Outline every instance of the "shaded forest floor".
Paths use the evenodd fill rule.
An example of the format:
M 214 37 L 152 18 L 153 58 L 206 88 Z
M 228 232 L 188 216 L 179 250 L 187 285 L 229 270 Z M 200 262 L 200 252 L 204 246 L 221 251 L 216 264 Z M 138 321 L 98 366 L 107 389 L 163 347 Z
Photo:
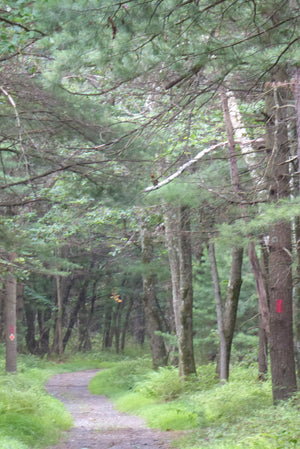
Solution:
M 163 432 L 147 428 L 145 422 L 142 418 L 125 414 L 115 410 L 111 402 L 104 396 L 92 395 L 87 388 L 90 381 L 99 370 L 89 370 L 80 372 L 59 374 L 52 377 L 48 382 L 45 389 L 52 395 L 64 403 L 68 411 L 73 415 L 74 425 L 65 435 L 62 441 L 57 446 L 51 446 L 51 449 L 106 449 L 110 448 L 119 449 L 134 449 L 146 447 L 149 449 L 169 449 L 172 438 L 175 438 L 175 433 Z

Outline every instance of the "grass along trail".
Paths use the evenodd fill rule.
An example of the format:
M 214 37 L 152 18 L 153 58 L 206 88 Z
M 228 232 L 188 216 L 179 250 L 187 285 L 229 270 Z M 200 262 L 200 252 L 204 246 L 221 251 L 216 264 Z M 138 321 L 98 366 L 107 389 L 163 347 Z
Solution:
M 125 414 L 117 411 L 106 397 L 91 394 L 88 389 L 88 385 L 91 379 L 96 375 L 99 370 L 89 370 L 80 372 L 59 374 L 52 377 L 48 382 L 46 386 L 47 392 L 63 402 L 73 417 L 74 425 L 65 435 L 62 441 L 57 446 L 51 446 L 51 449 L 106 449 L 110 448 L 119 449 L 136 449 L 146 447 L 149 449 L 169 449 L 171 433 L 148 429 L 145 422 L 142 418 Z

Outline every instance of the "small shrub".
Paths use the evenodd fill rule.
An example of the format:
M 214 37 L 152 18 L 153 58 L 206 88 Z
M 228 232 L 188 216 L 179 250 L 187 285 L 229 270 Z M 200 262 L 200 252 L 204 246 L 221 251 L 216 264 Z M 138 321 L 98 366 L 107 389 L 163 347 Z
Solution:
M 89 385 L 89 390 L 94 394 L 104 394 L 110 397 L 114 397 L 130 390 L 133 390 L 136 384 L 151 368 L 151 359 L 144 359 L 128 360 L 122 361 L 114 364 L 113 367 L 109 368 L 98 373 L 91 381 Z
M 183 393 L 185 387 L 183 382 L 180 379 L 178 373 L 178 369 L 171 367 L 158 368 L 160 369 L 157 371 L 152 371 L 147 374 L 146 378 L 136 384 L 134 390 L 140 393 L 146 397 L 158 399 L 165 401 L 173 400 L 178 397 Z

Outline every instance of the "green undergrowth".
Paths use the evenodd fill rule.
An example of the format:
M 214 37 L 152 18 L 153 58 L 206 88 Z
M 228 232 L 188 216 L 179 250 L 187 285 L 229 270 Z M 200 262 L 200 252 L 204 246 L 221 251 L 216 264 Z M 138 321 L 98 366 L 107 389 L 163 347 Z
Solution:
M 73 356 L 64 356 L 57 359 L 47 360 L 32 356 L 18 356 L 18 370 L 16 374 L 5 374 L 5 356 L 1 347 L 0 356 L 0 449 L 33 449 L 57 443 L 63 432 L 72 426 L 72 417 L 65 409 L 62 403 L 47 394 L 44 388 L 45 382 L 53 375 L 58 373 L 112 366 L 114 356 L 108 355 L 106 360 L 95 354 L 84 354 Z
M 198 368 L 198 376 L 185 382 L 179 381 L 178 370 L 174 368 L 161 368 L 157 371 L 152 371 L 148 360 L 140 360 L 120 362 L 114 366 L 97 374 L 90 383 L 91 392 L 97 394 L 105 394 L 111 398 L 119 410 L 144 417 L 149 427 L 165 430 L 188 431 L 179 443 L 179 448 L 198 449 L 202 448 L 213 449 L 279 449 L 300 447 L 300 397 L 296 396 L 293 400 L 274 407 L 272 403 L 271 385 L 270 381 L 260 382 L 257 377 L 257 366 L 237 366 L 232 370 L 229 382 L 222 386 L 217 382 L 213 365 L 202 366 Z

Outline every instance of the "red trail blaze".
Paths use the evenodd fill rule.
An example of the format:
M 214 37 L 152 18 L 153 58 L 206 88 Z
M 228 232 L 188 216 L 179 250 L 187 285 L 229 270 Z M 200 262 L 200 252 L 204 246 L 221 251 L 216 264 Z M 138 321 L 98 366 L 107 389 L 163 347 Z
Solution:
M 283 301 L 282 299 L 278 299 L 276 302 L 276 312 L 279 313 L 283 313 Z

